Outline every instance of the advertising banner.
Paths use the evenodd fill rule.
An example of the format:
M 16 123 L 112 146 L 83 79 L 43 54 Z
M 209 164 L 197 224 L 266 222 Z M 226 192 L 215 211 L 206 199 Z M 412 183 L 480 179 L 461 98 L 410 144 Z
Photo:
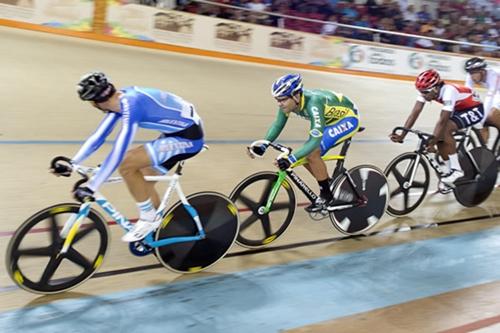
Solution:
M 227 20 L 181 12 L 166 10 L 133 4 L 121 4 L 116 2 L 108 6 L 108 26 L 107 33 L 115 36 L 138 39 L 223 52 L 273 59 L 292 61 L 302 63 L 335 66 L 341 66 L 340 55 L 346 46 L 338 40 L 333 40 L 317 35 Z M 338 54 L 338 60 L 334 56 Z
M 91 31 L 93 11 L 93 1 L 87 0 L 0 0 L 0 18 L 56 27 L 80 31 Z
M 115 2 L 108 7 L 109 35 L 139 39 L 216 51 L 322 66 L 399 75 L 414 76 L 426 69 L 433 68 L 439 71 L 445 79 L 462 80 L 464 76 L 463 65 L 467 57 L 458 55 L 371 43 L 357 43 L 351 40 L 347 41 L 337 37 L 330 37 L 238 22 L 181 12 L 165 10 L 133 4 L 122 4 Z
M 437 52 L 373 43 L 359 43 L 333 36 L 324 36 L 234 21 L 141 5 L 124 3 L 120 0 L 107 0 L 107 14 L 104 33 L 109 35 L 221 52 L 321 66 L 399 75 L 414 76 L 426 69 L 431 68 L 438 70 L 444 79 L 463 80 L 465 74 L 462 67 L 468 56 Z M 93 0 L 0 0 L 0 18 L 4 18 L 83 31 L 91 31 L 91 18 L 93 14 Z M 500 62 L 490 61 L 491 67 L 499 66 Z
M 437 52 L 422 51 L 414 49 L 376 45 L 378 46 L 348 42 L 348 51 L 344 58 L 344 68 L 347 69 L 359 70 L 372 72 L 389 73 L 414 76 L 429 68 L 433 68 L 440 72 L 443 78 L 455 80 L 463 80 L 465 75 L 464 64 L 469 57 L 452 54 Z M 491 60 L 490 65 L 495 66 L 499 63 Z

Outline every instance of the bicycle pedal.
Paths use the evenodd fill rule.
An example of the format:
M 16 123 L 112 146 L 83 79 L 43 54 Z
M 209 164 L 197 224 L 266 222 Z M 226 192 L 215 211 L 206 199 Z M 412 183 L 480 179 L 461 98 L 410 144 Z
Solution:
M 130 242 L 129 244 L 129 248 L 130 252 L 136 256 L 142 257 L 150 254 L 153 252 L 153 248 L 146 244 L 145 244 L 141 241 L 137 241 L 135 242 Z
M 320 210 L 322 211 L 310 212 L 308 213 L 311 219 L 315 220 L 316 221 L 322 220 L 328 217 L 329 215 L 328 211 L 326 210 Z
M 450 193 L 453 192 L 454 189 L 453 188 L 450 188 L 446 189 L 438 189 L 438 193 L 445 195 Z
M 453 192 L 453 191 L 455 188 L 455 186 L 451 186 L 447 184 L 439 182 L 437 192 L 441 194 L 447 194 Z

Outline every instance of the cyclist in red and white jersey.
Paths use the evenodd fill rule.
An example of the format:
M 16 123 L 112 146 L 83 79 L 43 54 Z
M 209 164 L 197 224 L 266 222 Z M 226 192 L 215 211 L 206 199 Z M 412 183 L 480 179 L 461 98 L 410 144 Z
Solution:
M 416 80 L 415 85 L 419 93 L 412 111 L 406 121 L 404 127 L 411 128 L 418 118 L 426 102 L 436 101 L 443 105 L 439 119 L 433 131 L 434 136 L 428 143 L 429 149 L 437 144 L 439 152 L 449 170 L 441 177 L 441 182 L 451 187 L 455 181 L 464 175 L 463 171 L 460 165 L 456 149 L 456 144 L 453 134 L 455 131 L 472 126 L 481 126 L 484 119 L 484 114 L 483 105 L 478 95 L 470 88 L 459 85 L 445 83 L 440 77 L 439 73 L 433 69 L 421 73 Z M 407 133 L 389 135 L 393 142 L 403 142 Z
M 484 108 L 485 114 L 484 125 L 490 125 L 496 127 L 500 132 L 500 70 L 488 67 L 484 59 L 476 57 L 466 60 L 464 68 L 467 73 L 465 81 L 465 86 L 472 88 L 474 84 L 482 86 L 486 88 L 487 92 L 484 99 Z M 489 136 L 488 128 L 486 127 L 481 130 L 484 139 L 486 142 Z

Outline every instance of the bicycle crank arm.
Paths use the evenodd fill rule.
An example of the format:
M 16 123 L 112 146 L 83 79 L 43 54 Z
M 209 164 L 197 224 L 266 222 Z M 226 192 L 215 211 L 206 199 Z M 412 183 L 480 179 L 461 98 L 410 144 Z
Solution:
M 329 212 L 337 210 L 347 209 L 348 208 L 352 208 L 356 206 L 356 204 L 349 204 L 345 205 L 342 205 L 330 207 L 327 207 L 327 209 Z
M 470 184 L 477 183 L 479 179 L 472 179 L 470 180 L 456 181 L 454 184 L 453 188 L 460 185 L 466 185 Z

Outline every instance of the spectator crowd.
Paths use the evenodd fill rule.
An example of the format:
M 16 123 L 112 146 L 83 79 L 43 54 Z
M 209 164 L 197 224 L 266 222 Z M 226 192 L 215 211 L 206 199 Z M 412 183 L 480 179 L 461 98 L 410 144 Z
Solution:
M 329 0 L 212 0 L 213 4 L 184 0 L 178 0 L 175 9 L 203 15 L 306 32 L 394 44 L 433 50 L 457 52 L 482 56 L 500 57 L 500 51 L 494 48 L 500 44 L 500 0 L 446 0 L 437 2 L 437 7 L 432 10 L 422 1 L 414 2 L 420 5 L 408 4 L 408 0 L 357 0 L 351 1 Z M 430 37 L 481 44 L 481 46 L 458 45 L 424 38 Z M 364 30 L 356 27 L 402 32 L 423 37 L 412 37 Z M 249 11 L 220 6 L 217 3 L 246 8 L 254 11 Z M 327 23 L 306 21 L 299 18 L 305 18 L 328 22 Z

